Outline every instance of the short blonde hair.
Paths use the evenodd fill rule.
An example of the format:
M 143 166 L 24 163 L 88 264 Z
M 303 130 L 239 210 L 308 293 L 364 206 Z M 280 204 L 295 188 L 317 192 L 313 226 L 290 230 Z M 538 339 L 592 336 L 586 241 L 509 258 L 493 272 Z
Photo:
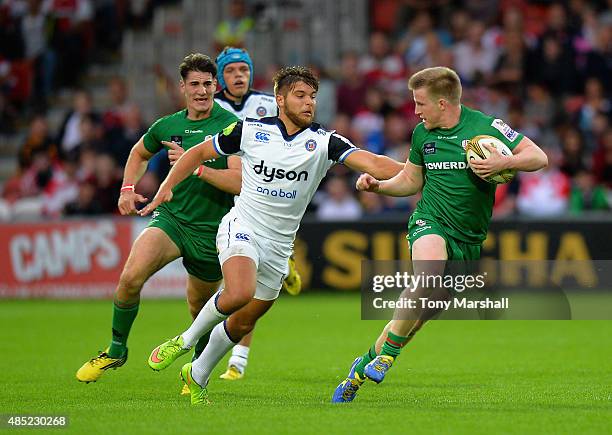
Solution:
M 462 93 L 462 87 L 459 77 L 455 71 L 446 67 L 431 67 L 419 71 L 411 76 L 408 82 L 408 88 L 413 91 L 422 88 L 426 88 L 429 96 L 435 100 L 442 98 L 455 105 L 459 105 Z

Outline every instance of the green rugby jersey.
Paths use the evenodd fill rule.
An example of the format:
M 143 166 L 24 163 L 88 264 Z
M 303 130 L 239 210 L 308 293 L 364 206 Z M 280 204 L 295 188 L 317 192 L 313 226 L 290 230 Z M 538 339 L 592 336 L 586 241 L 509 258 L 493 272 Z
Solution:
M 424 181 L 422 197 L 418 203 L 415 211 L 431 215 L 441 224 L 450 236 L 467 243 L 481 243 L 486 237 L 492 211 L 496 186 L 481 179 L 472 172 L 466 161 L 465 148 L 467 141 L 478 135 L 488 135 L 496 137 L 512 149 L 521 141 L 523 135 L 513 130 L 501 120 L 462 105 L 459 123 L 455 127 L 448 129 L 436 128 L 428 131 L 421 122 L 414 130 L 409 159 L 413 164 L 423 167 Z
M 173 199 L 169 202 L 159 206 L 167 210 L 181 223 L 196 229 L 203 230 L 216 231 L 220 221 L 233 205 L 233 195 L 222 191 L 201 180 L 196 175 L 191 175 L 173 188 Z M 238 120 L 236 116 L 221 107 L 215 101 L 210 117 L 202 120 L 194 121 L 187 118 L 187 108 L 175 113 L 159 119 L 149 129 L 143 139 L 145 148 L 151 153 L 155 153 L 164 148 L 160 141 L 174 141 L 187 150 L 217 133 Z M 227 169 L 227 157 L 222 157 L 205 162 L 206 166 L 217 169 Z

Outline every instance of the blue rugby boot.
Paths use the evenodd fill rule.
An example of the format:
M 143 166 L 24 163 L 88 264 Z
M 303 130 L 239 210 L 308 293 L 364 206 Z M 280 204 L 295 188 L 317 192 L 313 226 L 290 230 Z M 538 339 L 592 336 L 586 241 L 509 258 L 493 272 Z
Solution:
M 391 356 L 383 355 L 379 355 L 373 360 L 365 366 L 364 371 L 364 375 L 369 379 L 377 383 L 379 383 L 383 381 L 387 371 L 390 369 L 395 359 Z
M 341 403 L 350 402 L 354 399 L 359 388 L 365 380 L 360 377 L 358 373 L 355 372 L 355 367 L 362 359 L 362 357 L 357 357 L 354 361 L 352 365 L 347 378 L 341 383 L 338 386 L 335 390 L 332 397 L 332 403 Z

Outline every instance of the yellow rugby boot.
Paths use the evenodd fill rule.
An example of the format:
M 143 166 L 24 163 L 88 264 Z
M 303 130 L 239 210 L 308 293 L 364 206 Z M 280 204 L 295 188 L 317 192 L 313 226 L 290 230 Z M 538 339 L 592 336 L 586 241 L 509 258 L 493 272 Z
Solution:
M 115 369 L 125 364 L 127 360 L 127 349 L 125 355 L 119 358 L 112 358 L 107 354 L 108 348 L 103 352 L 101 352 L 98 356 L 91 359 L 82 365 L 80 369 L 76 372 L 76 377 L 78 381 L 87 383 L 92 382 L 96 382 L 107 369 Z

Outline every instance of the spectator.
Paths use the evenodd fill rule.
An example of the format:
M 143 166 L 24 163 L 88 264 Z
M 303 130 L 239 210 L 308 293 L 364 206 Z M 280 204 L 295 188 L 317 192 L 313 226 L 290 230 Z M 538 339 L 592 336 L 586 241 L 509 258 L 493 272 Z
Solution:
M 403 35 L 401 35 L 397 46 L 397 51 L 403 54 L 405 63 L 411 68 L 415 69 L 419 66 L 425 63 L 424 60 L 427 54 L 427 35 L 434 30 L 433 19 L 427 10 L 422 10 L 417 13 L 407 27 Z
M 369 87 L 366 91 L 364 105 L 353 118 L 352 127 L 357 133 L 361 137 L 365 140 L 366 148 L 372 151 L 369 147 L 375 140 L 371 139 L 382 135 L 384 121 L 383 112 L 386 111 L 384 95 L 377 87 Z
M 46 117 L 42 115 L 38 115 L 30 122 L 30 130 L 19 152 L 19 167 L 23 170 L 27 170 L 32 163 L 32 157 L 35 153 L 40 152 L 46 153 L 51 161 L 58 159 L 58 148 L 55 142 L 50 135 L 48 123 Z
M 63 87 L 74 86 L 84 70 L 88 62 L 88 54 L 93 47 L 93 29 L 92 22 L 94 10 L 90 0 L 51 0 L 50 12 L 55 20 L 55 27 L 53 47 L 58 56 L 57 65 L 59 85 Z
M 609 80 L 611 72 L 609 60 L 612 56 L 612 23 L 605 25 L 600 18 L 595 33 L 594 40 L 592 43 L 590 51 L 586 53 L 583 65 L 582 72 L 582 77 L 596 77 L 605 87 L 608 97 L 612 91 L 612 85 Z
M 123 1 L 109 0 L 95 0 L 94 4 L 95 8 L 95 20 L 94 25 L 96 49 L 103 50 L 110 54 L 116 53 L 119 48 L 122 39 L 127 5 Z
M 18 112 L 15 106 L 2 91 L 3 71 L 4 66 L 8 66 L 8 64 L 0 61 L 0 134 L 10 134 L 15 132 L 15 130 L 18 118 Z
M 391 111 L 385 118 L 382 130 L 372 131 L 368 136 L 366 140 L 366 149 L 377 154 L 387 154 L 401 152 L 408 148 L 408 130 L 405 121 L 401 115 Z
M 511 95 L 520 95 L 521 88 L 524 78 L 524 74 L 526 67 L 527 55 L 523 35 L 518 32 L 509 32 L 504 34 L 504 40 L 501 53 L 494 68 L 494 73 L 492 77 L 492 83 L 507 90 Z
M 545 169 L 535 172 L 525 172 L 520 174 L 520 184 L 517 197 L 517 210 L 521 215 L 533 217 L 543 217 L 558 216 L 564 213 L 568 210 L 568 206 L 570 190 L 570 179 L 559 169 L 560 153 L 555 150 L 548 149 L 546 152 L 549 158 L 549 164 Z
M 73 100 L 73 108 L 65 116 L 61 125 L 57 141 L 60 147 L 60 151 L 63 155 L 70 152 L 77 146 L 82 143 L 83 139 L 81 135 L 81 121 L 85 116 L 93 114 L 91 95 L 86 90 L 79 90 L 74 93 Z
M 561 42 L 551 35 L 542 38 L 541 46 L 530 51 L 528 55 L 527 70 L 526 79 L 532 83 L 541 83 L 547 86 L 553 94 L 559 97 L 568 95 L 576 90 L 576 80 L 577 72 L 574 59 L 568 52 L 564 51 Z
M 499 185 L 498 184 L 495 194 L 495 200 L 493 210 L 493 216 L 496 218 L 504 218 L 512 216 L 516 213 L 516 199 L 518 192 L 519 183 L 516 179 L 508 183 Z
M 88 180 L 78 184 L 78 194 L 76 199 L 65 206 L 64 210 L 64 214 L 68 216 L 77 215 L 95 215 L 103 213 L 100 203 L 95 199 L 96 191 L 96 187 L 93 180 Z
M 346 114 L 353 117 L 364 104 L 364 96 L 368 87 L 363 76 L 359 71 L 358 67 L 359 61 L 358 56 L 352 52 L 348 52 L 342 57 L 341 68 L 341 76 L 336 95 L 337 101 L 337 108 L 338 112 Z
M 573 179 L 570 197 L 569 211 L 578 214 L 588 211 L 605 211 L 610 209 L 604 187 L 596 184 L 595 178 L 591 172 L 584 170 L 577 173 Z
M 596 146 L 594 138 L 592 134 L 594 124 L 594 120 L 597 114 L 602 114 L 609 119 L 612 114 L 612 105 L 609 99 L 604 94 L 603 84 L 596 78 L 590 78 L 585 82 L 584 91 L 584 101 L 577 113 L 577 123 L 582 132 L 587 136 L 587 143 L 592 151 Z
M 64 157 L 70 159 L 77 160 L 81 152 L 85 149 L 90 149 L 96 152 L 102 152 L 106 151 L 106 144 L 102 139 L 102 129 L 93 115 L 89 114 L 82 117 L 79 126 L 79 134 L 81 141 L 68 152 L 64 154 Z
M 21 30 L 23 39 L 25 43 L 25 57 L 32 63 L 34 75 L 34 84 L 32 104 L 35 108 L 46 109 L 47 99 L 50 95 L 54 84 L 55 71 L 56 65 L 56 56 L 51 47 L 53 35 L 53 21 L 47 10 L 43 6 L 42 0 L 27 0 L 28 8 L 26 13 L 21 22 Z
M 541 144 L 546 147 L 559 147 L 559 141 L 553 130 L 549 129 L 544 131 L 532 120 L 524 113 L 523 106 L 519 103 L 512 103 L 508 111 L 508 125 L 512 126 L 513 129 L 522 133 L 526 136 L 531 138 L 539 144 Z
M 386 211 L 384 203 L 384 197 L 373 192 L 364 191 L 360 191 L 358 194 L 360 203 L 363 209 L 363 217 L 377 217 L 385 214 Z
M 486 27 L 483 21 L 473 20 L 469 28 L 466 40 L 456 43 L 453 48 L 454 64 L 456 70 L 462 80 L 468 86 L 472 85 L 480 80 L 488 80 L 495 67 L 499 53 L 494 46 L 485 44 L 483 40 Z
M 317 94 L 317 102 L 316 121 L 321 124 L 326 126 L 330 124 L 334 118 L 336 113 L 336 84 L 322 67 L 318 65 L 313 64 L 309 66 L 317 78 L 319 79 L 319 86 Z
M 14 61 L 24 58 L 25 46 L 21 30 L 18 24 L 18 21 L 11 17 L 9 9 L 0 5 L 0 59 L 3 59 L 7 61 Z
M 574 59 L 574 40 L 578 29 L 572 26 L 568 17 L 564 4 L 552 2 L 548 10 L 546 27 L 542 36 L 542 41 L 549 39 L 551 39 L 559 42 L 563 58 Z
M 121 175 L 120 170 L 111 156 L 107 154 L 100 154 L 96 157 L 95 178 L 95 197 L 103 213 L 110 214 L 117 213 L 117 206 L 121 185 Z
M 570 127 L 565 129 L 561 135 L 561 139 L 562 159 L 560 168 L 562 172 L 571 178 L 582 172 L 587 170 L 586 158 L 584 150 L 584 142 L 578 130 L 574 128 Z
M 368 83 L 379 87 L 389 94 L 393 94 L 406 95 L 407 91 L 406 82 L 406 73 L 402 59 L 397 55 L 391 52 L 389 38 L 383 33 L 379 32 L 375 32 L 370 35 L 369 44 L 369 53 L 361 58 L 359 64 L 359 69 Z
M 221 52 L 226 46 L 237 47 L 245 47 L 249 32 L 253 29 L 255 22 L 252 18 L 248 16 L 246 2 L 243 0 L 231 0 L 229 8 L 229 17 L 219 23 L 214 32 L 215 53 Z
M 317 214 L 318 219 L 322 221 L 353 221 L 358 219 L 362 216 L 362 211 L 358 201 L 352 196 L 352 192 L 348 189 L 347 182 L 342 178 L 338 177 L 334 177 L 327 182 L 325 186 L 326 190 L 325 198 L 318 207 Z
M 123 113 L 126 109 L 128 104 L 128 99 L 129 93 L 127 85 L 125 81 L 122 77 L 115 76 L 108 82 L 108 95 L 110 96 L 111 104 L 109 108 L 102 114 L 102 125 L 105 132 L 122 126 Z
M 353 129 L 352 129 L 350 116 L 344 113 L 338 113 L 335 117 L 332 123 L 330 124 L 330 128 L 335 131 L 339 134 L 347 138 L 352 142 L 358 145 L 362 143 L 361 137 L 357 135 L 357 138 Z
M 533 83 L 527 86 L 527 98 L 525 104 L 525 116 L 530 122 L 534 123 L 543 134 L 548 130 L 552 128 L 556 122 L 557 116 L 557 106 L 546 84 L 542 83 Z
M 510 101 L 506 94 L 502 89 L 504 89 L 503 85 L 499 84 L 500 85 L 487 87 L 482 94 L 484 98 L 478 105 L 479 109 L 485 113 L 495 116 L 500 119 L 508 119 L 508 114 L 510 107 Z
M 597 183 L 605 186 L 612 191 L 612 128 L 608 128 L 602 138 L 602 143 L 599 149 L 595 152 L 593 160 L 593 172 L 596 177 Z
M 459 8 L 452 12 L 450 19 L 450 29 L 451 43 L 454 45 L 459 43 L 467 38 L 468 30 L 472 21 L 469 15 L 466 10 Z
M 107 132 L 105 139 L 105 150 L 110 154 L 120 167 L 124 167 L 130 152 L 135 143 L 139 140 L 146 131 L 146 127 L 144 124 L 139 106 L 135 104 L 128 104 L 122 109 L 119 125 Z

